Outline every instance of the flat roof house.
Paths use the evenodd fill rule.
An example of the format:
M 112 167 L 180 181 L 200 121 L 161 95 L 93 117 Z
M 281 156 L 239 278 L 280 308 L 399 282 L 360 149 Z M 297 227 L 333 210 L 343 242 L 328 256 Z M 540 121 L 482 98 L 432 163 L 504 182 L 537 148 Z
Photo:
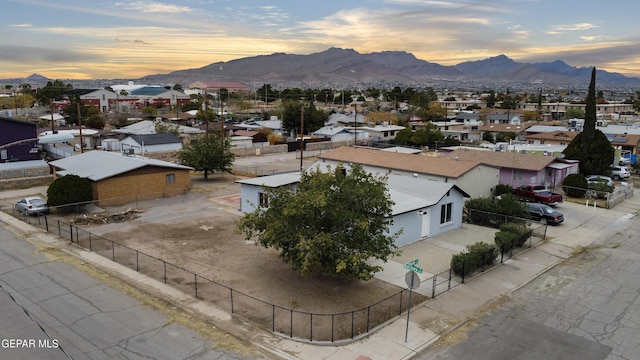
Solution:
M 176 195 L 186 193 L 190 187 L 190 172 L 193 168 L 164 161 L 134 156 L 125 156 L 120 153 L 94 150 L 70 157 L 50 162 L 56 177 L 71 174 L 86 178 L 92 182 L 93 198 L 100 206 L 122 204 L 135 201 Z

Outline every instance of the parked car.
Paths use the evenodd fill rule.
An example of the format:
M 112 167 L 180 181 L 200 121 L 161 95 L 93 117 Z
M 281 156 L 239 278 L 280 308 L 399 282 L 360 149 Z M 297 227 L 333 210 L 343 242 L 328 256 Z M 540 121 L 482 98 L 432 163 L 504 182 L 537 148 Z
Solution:
M 529 201 L 541 203 L 553 206 L 557 206 L 559 203 L 563 202 L 563 195 L 554 193 L 546 189 L 545 185 L 540 185 L 526 184 L 512 189 L 512 194 L 524 201 Z
M 620 180 L 628 178 L 631 176 L 630 170 L 627 167 L 623 166 L 612 166 L 610 167 L 611 177 L 615 180 Z
M 535 220 L 539 220 L 547 224 L 559 224 L 564 221 L 564 217 L 562 213 L 555 210 L 551 207 L 545 204 L 528 202 L 526 205 L 529 211 L 531 217 Z
M 593 188 L 595 186 L 600 186 L 597 184 L 604 184 L 611 187 L 615 186 L 615 184 L 612 178 L 607 176 L 601 175 L 591 175 L 586 177 L 586 178 L 589 188 Z
M 39 197 L 28 197 L 20 200 L 15 204 L 15 210 L 26 216 L 39 215 L 47 214 L 51 211 L 46 201 Z

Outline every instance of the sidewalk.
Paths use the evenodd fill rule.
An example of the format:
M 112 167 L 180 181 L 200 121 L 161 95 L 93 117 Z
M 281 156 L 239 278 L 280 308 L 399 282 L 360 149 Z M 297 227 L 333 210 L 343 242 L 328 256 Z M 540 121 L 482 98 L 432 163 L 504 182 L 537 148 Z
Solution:
M 498 266 L 410 310 L 408 323 L 406 313 L 388 323 L 380 329 L 363 338 L 347 344 L 326 345 L 295 341 L 256 329 L 250 323 L 238 321 L 224 311 L 129 269 L 100 256 L 68 245 L 56 238 L 0 211 L 0 223 L 8 225 L 32 240 L 48 243 L 76 256 L 107 271 L 126 278 L 138 288 L 172 303 L 178 304 L 186 310 L 207 317 L 218 327 L 243 338 L 283 359 L 303 359 L 307 360 L 324 359 L 336 360 L 395 359 L 408 359 L 446 334 L 482 313 L 505 296 L 530 282 L 538 276 L 572 255 L 574 249 L 591 245 L 614 234 L 629 225 L 640 208 L 640 196 L 634 196 L 612 209 L 590 209 L 582 214 L 579 222 L 560 227 L 550 228 L 547 241 L 522 252 Z M 458 252 L 465 247 L 462 240 L 474 242 L 481 236 L 479 228 L 463 225 L 465 235 L 450 239 L 441 238 L 431 239 L 429 247 L 420 249 L 421 244 L 405 248 L 405 253 L 401 257 L 387 263 L 384 271 L 376 277 L 403 286 L 406 271 L 401 264 L 409 259 L 419 258 L 419 264 L 430 264 L 436 271 L 442 264 L 433 265 L 436 259 L 450 259 L 450 252 Z M 22 191 L 16 191 L 11 194 L 1 194 L 0 199 L 21 196 Z M 429 275 L 426 269 L 421 279 L 426 279 Z

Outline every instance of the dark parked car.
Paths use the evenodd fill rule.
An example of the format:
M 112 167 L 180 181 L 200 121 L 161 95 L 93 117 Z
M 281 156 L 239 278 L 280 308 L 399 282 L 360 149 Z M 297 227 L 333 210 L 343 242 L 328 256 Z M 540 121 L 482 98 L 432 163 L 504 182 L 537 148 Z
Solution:
M 530 214 L 533 219 L 542 221 L 543 223 L 552 224 L 561 224 L 564 220 L 563 214 L 555 210 L 551 207 L 547 205 L 538 203 L 525 203 L 528 209 Z
M 18 201 L 15 205 L 15 210 L 26 216 L 27 215 L 36 215 L 49 214 L 50 209 L 45 200 L 39 197 L 28 197 Z

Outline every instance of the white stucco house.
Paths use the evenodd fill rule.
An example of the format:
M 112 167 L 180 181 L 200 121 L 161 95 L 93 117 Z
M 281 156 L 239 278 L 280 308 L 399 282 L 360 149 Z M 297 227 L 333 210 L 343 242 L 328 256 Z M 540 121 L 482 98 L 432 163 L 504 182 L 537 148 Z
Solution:
M 402 230 L 395 243 L 399 247 L 461 227 L 464 202 L 464 198 L 470 196 L 454 184 L 418 178 L 389 174 L 387 182 L 387 188 L 390 198 L 395 203 L 392 207 L 393 224 L 390 229 L 390 235 Z M 259 206 L 268 206 L 268 197 L 265 189 L 286 186 L 296 186 L 300 179 L 300 172 L 295 172 L 241 180 L 236 181 L 241 185 L 241 212 L 252 212 Z M 324 171 L 334 167 L 321 163 L 316 163 L 310 168 L 318 168 Z M 349 166 L 344 167 L 349 171 Z
M 182 149 L 182 140 L 174 135 L 172 134 L 164 133 L 162 134 L 130 135 L 120 141 L 120 147 L 123 152 L 131 151 L 135 154 L 142 154 L 150 152 L 155 152 L 178 151 Z

